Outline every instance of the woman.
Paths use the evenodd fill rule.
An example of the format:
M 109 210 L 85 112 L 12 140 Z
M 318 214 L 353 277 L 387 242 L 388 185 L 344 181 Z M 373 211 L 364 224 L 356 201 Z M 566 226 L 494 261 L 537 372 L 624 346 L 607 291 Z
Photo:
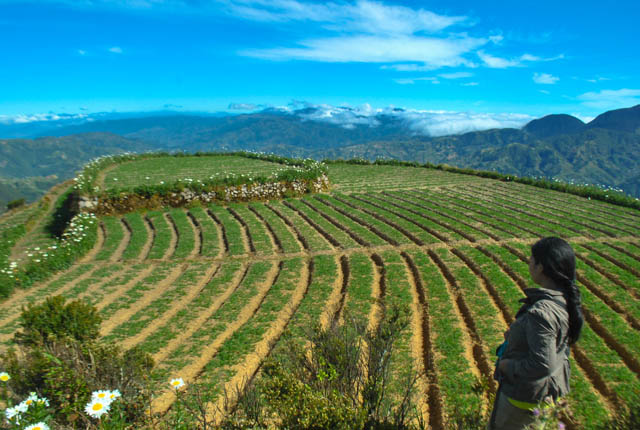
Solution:
M 570 367 L 569 360 L 570 346 L 578 340 L 583 323 L 580 294 L 575 282 L 575 254 L 570 245 L 562 239 L 555 237 L 546 237 L 532 245 L 529 266 L 530 278 L 541 287 L 525 289 L 526 298 L 522 299 L 523 304 L 505 335 L 506 342 L 499 349 L 499 358 L 495 375 L 500 385 L 489 424 L 490 430 L 515 430 L 524 429 L 535 420 L 533 411 L 543 399 L 549 396 L 555 400 L 569 392 Z

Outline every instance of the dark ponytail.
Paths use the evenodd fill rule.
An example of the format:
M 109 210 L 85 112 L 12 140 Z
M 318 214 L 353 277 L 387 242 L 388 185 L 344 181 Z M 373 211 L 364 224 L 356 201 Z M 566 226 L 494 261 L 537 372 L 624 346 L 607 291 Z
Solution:
M 579 338 L 584 321 L 581 305 L 581 297 L 580 292 L 575 283 L 576 271 L 576 264 L 575 253 L 569 244 L 561 238 L 555 237 L 546 237 L 535 243 L 532 247 L 532 255 L 536 264 L 542 264 L 544 274 L 553 281 L 562 291 L 567 304 L 567 309 L 569 317 L 569 343 L 574 344 Z

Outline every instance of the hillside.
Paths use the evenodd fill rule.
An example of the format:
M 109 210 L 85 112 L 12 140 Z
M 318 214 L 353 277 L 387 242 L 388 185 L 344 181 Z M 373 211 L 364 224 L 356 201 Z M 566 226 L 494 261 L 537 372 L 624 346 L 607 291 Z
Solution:
M 152 407 L 164 412 L 176 397 L 162 388 L 172 376 L 205 384 L 216 397 L 213 404 L 222 405 L 222 392 L 254 378 L 265 358 L 283 345 L 284 334 L 300 338 L 311 322 L 327 325 L 349 314 L 375 327 L 386 304 L 405 304 L 410 311 L 411 329 L 393 352 L 394 370 L 412 368 L 422 371 L 416 405 L 434 429 L 443 429 L 444 415 L 459 408 L 487 405 L 487 393 L 476 395 L 477 377 L 490 382 L 495 349 L 520 305 L 524 289 L 531 285 L 528 269 L 529 245 L 542 236 L 555 235 L 566 238 L 577 252 L 578 277 L 586 318 L 583 336 L 572 352 L 571 407 L 581 429 L 596 429 L 621 402 L 631 402 L 640 385 L 640 211 L 539 188 L 420 167 L 330 164 L 331 192 L 264 202 L 192 205 L 188 208 L 166 208 L 101 217 L 94 248 L 72 267 L 7 299 L 0 309 L 0 341 L 6 349 L 17 326 L 21 305 L 53 293 L 94 303 L 104 321 L 100 335 L 127 348 L 138 346 L 152 354 L 158 365 L 151 377 L 160 389 Z M 201 157 L 165 157 L 154 160 L 165 167 L 161 175 L 149 160 L 124 162 L 97 176 L 107 184 L 126 180 L 128 185 L 163 182 L 184 177 L 183 165 L 205 167 Z M 212 159 L 210 173 L 227 174 L 220 166 L 227 164 L 248 174 L 280 167 L 261 160 Z M 428 387 L 437 385 L 436 397 Z
M 434 137 L 420 135 L 402 119 L 388 114 L 371 117 L 357 117 L 346 127 L 339 122 L 312 120 L 318 113 L 311 108 L 290 113 L 268 110 L 254 114 L 231 116 L 194 116 L 176 115 L 96 121 L 48 130 L 60 137 L 42 137 L 32 140 L 28 139 L 0 140 L 0 177 L 19 178 L 56 175 L 61 180 L 69 178 L 88 160 L 97 156 L 132 151 L 226 151 L 247 150 L 296 157 L 311 157 L 316 159 L 361 157 L 366 159 L 389 158 L 399 160 L 449 164 L 454 166 L 497 171 L 507 174 L 553 178 L 579 183 L 600 184 L 640 197 L 638 177 L 640 170 L 640 106 L 603 113 L 588 124 L 568 115 L 551 115 L 532 121 L 521 129 L 506 128 L 472 132 L 457 135 Z M 33 195 L 33 188 L 25 185 L 5 194 L 7 199 Z

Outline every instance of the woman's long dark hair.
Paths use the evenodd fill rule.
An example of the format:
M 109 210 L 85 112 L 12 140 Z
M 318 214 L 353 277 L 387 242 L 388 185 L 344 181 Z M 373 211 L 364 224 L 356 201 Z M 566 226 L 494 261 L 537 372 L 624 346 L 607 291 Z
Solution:
M 580 292 L 575 283 L 576 271 L 576 264 L 575 253 L 569 244 L 563 239 L 556 237 L 545 237 L 534 244 L 531 249 L 534 260 L 536 264 L 542 264 L 544 274 L 555 282 L 557 286 L 561 288 L 565 299 L 567 303 L 567 309 L 569 316 L 569 343 L 574 344 L 579 338 L 584 321 L 581 305 L 581 297 Z

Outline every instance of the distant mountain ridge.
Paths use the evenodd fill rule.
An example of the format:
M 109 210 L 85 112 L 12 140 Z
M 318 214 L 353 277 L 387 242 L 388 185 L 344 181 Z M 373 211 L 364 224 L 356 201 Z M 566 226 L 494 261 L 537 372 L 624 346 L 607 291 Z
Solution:
M 440 163 L 526 176 L 556 177 L 563 180 L 619 187 L 631 195 L 640 197 L 640 105 L 634 107 L 605 112 L 586 124 L 571 115 L 550 115 L 532 121 L 521 128 L 503 128 L 437 137 L 424 136 L 413 131 L 397 116 L 382 114 L 371 117 L 354 115 L 348 127 L 335 123 L 314 120 L 314 108 L 306 108 L 304 112 L 294 115 L 275 110 L 266 110 L 260 113 L 229 116 L 196 116 L 174 115 L 96 121 L 59 128 L 55 132 L 61 136 L 32 139 L 0 139 L 0 178 L 58 177 L 62 180 L 72 176 L 85 162 L 97 156 L 128 151 L 165 150 L 183 150 L 189 152 L 246 150 L 270 152 L 293 157 L 374 159 L 384 157 L 410 161 Z

